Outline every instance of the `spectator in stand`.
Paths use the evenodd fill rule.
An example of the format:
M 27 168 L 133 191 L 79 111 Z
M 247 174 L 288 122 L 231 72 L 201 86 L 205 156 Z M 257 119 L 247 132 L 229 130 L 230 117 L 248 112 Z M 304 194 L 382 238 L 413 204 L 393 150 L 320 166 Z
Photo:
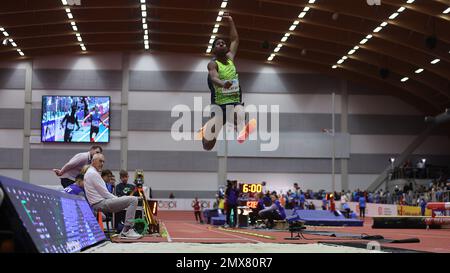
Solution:
M 311 202 L 307 202 L 308 205 L 308 209 L 311 210 L 315 210 L 316 209 L 314 204 L 311 200 Z
M 169 199 L 175 199 L 175 197 L 172 191 L 169 196 Z
M 344 209 L 345 211 L 344 205 L 348 203 L 348 200 L 346 195 L 344 194 L 342 194 L 341 196 L 341 200 L 340 198 L 342 209 Z
M 293 184 L 294 190 L 293 188 L 294 197 L 296 204 L 295 206 L 299 206 L 299 201 L 301 190 L 301 189 L 298 184 L 299 183 L 295 183 Z
M 285 197 L 285 201 L 286 203 L 285 208 L 287 209 L 291 209 L 293 208 L 291 203 L 292 201 L 291 196 L 292 192 L 290 189 L 286 192 Z
M 262 187 L 262 191 L 265 195 L 267 193 L 268 189 L 267 190 L 267 185 L 266 181 L 262 181 L 261 185 Z

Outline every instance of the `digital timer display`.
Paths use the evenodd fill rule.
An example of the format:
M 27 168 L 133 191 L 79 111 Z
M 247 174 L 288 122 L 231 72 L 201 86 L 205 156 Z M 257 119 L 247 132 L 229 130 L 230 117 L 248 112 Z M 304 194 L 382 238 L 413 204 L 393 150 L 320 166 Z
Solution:
M 262 192 L 262 185 L 260 184 L 242 184 L 242 193 L 258 193 Z

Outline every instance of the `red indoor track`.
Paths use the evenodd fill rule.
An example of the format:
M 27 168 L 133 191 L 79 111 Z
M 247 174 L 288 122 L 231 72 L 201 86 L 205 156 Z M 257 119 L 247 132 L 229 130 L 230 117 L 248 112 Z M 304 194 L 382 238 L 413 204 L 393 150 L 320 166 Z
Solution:
M 210 225 L 195 223 L 194 212 L 178 211 L 158 211 L 158 218 L 166 228 L 168 234 L 168 238 L 145 237 L 138 242 L 159 242 L 163 241 L 167 242 L 204 243 L 279 243 L 302 244 L 325 242 L 355 242 L 355 239 L 348 239 L 308 234 L 304 235 L 309 240 L 285 240 L 286 237 L 290 237 L 290 232 L 286 231 L 266 231 L 243 229 L 235 229 L 239 231 L 254 233 L 275 237 L 273 239 L 263 238 L 252 235 L 224 231 Z M 387 239 L 398 240 L 410 238 L 416 238 L 420 239 L 420 243 L 381 243 L 382 248 L 386 247 L 409 250 L 432 252 L 450 253 L 450 229 L 432 229 L 428 230 L 414 229 L 372 229 L 372 219 L 367 218 L 363 227 L 308 227 L 307 230 L 324 231 L 332 231 L 340 233 L 350 233 L 358 235 L 364 234 L 371 235 L 380 235 Z M 357 240 L 356 242 L 368 243 L 370 241 L 364 240 Z

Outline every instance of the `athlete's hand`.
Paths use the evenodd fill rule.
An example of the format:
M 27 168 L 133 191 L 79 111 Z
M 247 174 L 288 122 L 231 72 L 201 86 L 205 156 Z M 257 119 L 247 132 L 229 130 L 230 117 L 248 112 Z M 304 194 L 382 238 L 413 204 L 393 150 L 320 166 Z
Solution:
M 224 86 L 225 89 L 229 89 L 232 85 L 232 82 L 230 81 L 225 81 Z
M 53 169 L 53 170 L 57 176 L 61 176 L 62 175 L 61 170 L 57 169 Z

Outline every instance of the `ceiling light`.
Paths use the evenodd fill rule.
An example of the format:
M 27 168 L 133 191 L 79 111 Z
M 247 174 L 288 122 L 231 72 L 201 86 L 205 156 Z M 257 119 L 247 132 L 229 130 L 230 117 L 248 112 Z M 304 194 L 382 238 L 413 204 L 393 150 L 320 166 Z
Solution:
M 441 59 L 433 59 L 435 60 L 431 61 L 431 64 L 435 64 L 441 61 L 439 60 Z
M 416 1 L 414 0 L 408 0 L 407 3 L 410 4 Z
M 68 14 L 69 13 L 71 12 L 70 8 L 66 8 L 65 10 Z
M 377 33 L 382 30 L 382 27 L 380 26 L 376 28 L 372 31 L 375 33 Z
M 298 17 L 299 18 L 304 18 L 306 14 L 306 12 L 301 12 Z
M 140 0 L 141 5 L 142 4 L 145 4 L 146 0 Z
M 356 46 L 352 49 L 357 50 L 361 47 L 357 46 Z
M 422 68 L 420 68 L 416 70 L 415 73 L 418 74 L 424 71 L 424 69 Z
M 63 5 L 67 5 L 67 3 L 68 5 L 67 0 L 63 0 L 61 1 Z
M 142 11 L 146 11 L 146 5 L 144 4 L 145 5 L 141 5 L 141 9 Z
M 80 37 L 80 34 L 78 33 L 75 34 L 77 35 L 75 36 Z
M 282 42 L 286 42 L 288 38 L 288 36 L 287 38 L 286 36 L 282 38 L 281 41 Z
M 146 23 L 146 18 L 142 18 L 142 22 L 143 24 Z
M 382 22 L 380 26 L 383 27 L 387 26 L 389 24 L 387 22 L 383 22 L 383 24 Z
M 144 25 L 143 23 L 143 29 L 147 29 L 148 27 L 149 26 L 145 23 Z
M 293 22 L 293 25 L 298 25 L 300 21 L 296 20 Z
M 222 21 L 222 17 L 220 16 L 219 15 L 216 19 L 217 23 L 218 22 Z
M 2 32 L 6 30 L 2 27 L 0 27 L 0 31 Z
M 401 7 L 396 11 L 399 13 L 403 12 L 406 8 L 405 7 Z
M 405 82 L 409 80 L 409 78 L 407 77 L 405 77 L 401 79 L 401 82 Z
M 292 25 L 289 29 L 290 31 L 294 31 L 296 29 L 296 25 Z
M 67 13 L 67 15 L 69 19 L 73 19 L 73 15 L 71 13 Z
M 10 36 L 9 35 L 9 33 L 5 31 L 4 30 L 3 35 L 6 37 Z
M 149 45 L 145 45 L 145 49 L 148 50 L 149 49 Z
M 345 61 L 342 59 L 341 59 L 337 61 L 337 64 L 341 64 Z
M 76 24 L 76 23 L 72 21 L 71 24 L 73 26 L 77 25 Z
M 443 14 L 446 14 L 450 13 L 450 7 L 447 8 L 447 9 L 443 11 Z
M 144 35 L 148 35 L 148 30 L 144 30 Z
M 373 36 L 370 34 L 366 36 L 366 39 L 371 39 Z
M 81 37 L 77 37 L 77 39 L 80 43 L 82 40 L 82 38 Z
M 366 39 L 361 40 L 360 43 L 360 44 L 364 44 L 369 40 L 365 38 Z
M 227 4 L 227 3 L 225 0 L 223 3 L 222 1 L 221 8 L 226 8 Z
M 147 17 L 147 12 L 146 11 L 142 11 L 142 17 Z
M 279 51 L 281 48 L 282 47 L 278 47 L 274 49 L 274 52 L 279 52 Z
M 224 11 L 219 11 L 218 15 L 221 16 L 225 15 L 224 14 Z
M 336 69 L 338 66 L 337 65 L 333 65 L 332 68 L 332 69 Z
M 305 12 L 309 11 L 310 9 L 310 7 L 306 7 L 302 10 Z
M 388 18 L 392 20 L 396 18 L 396 17 L 400 14 L 396 12 L 392 14 L 392 15 Z
M 17 47 L 17 44 L 15 42 L 11 42 L 11 44 L 14 46 L 12 47 Z
M 349 58 L 347 56 L 343 56 L 342 59 L 345 60 Z
M 286 34 L 283 36 L 288 37 L 292 34 L 288 33 L 284 33 Z
M 75 25 L 73 26 L 72 27 L 74 31 L 78 31 L 77 25 L 76 27 Z
M 314 4 L 316 0 L 309 0 L 308 4 L 309 3 L 310 4 Z
M 213 39 L 211 38 L 209 42 L 209 44 L 212 44 L 213 43 L 215 39 Z
M 144 44 L 149 44 L 149 41 L 148 40 L 144 40 Z
M 218 32 L 218 28 L 214 28 L 213 31 L 213 33 L 217 33 Z
M 268 58 L 268 59 L 266 60 L 271 61 L 274 59 L 275 55 L 276 54 L 271 54 Z
M 355 53 L 357 51 L 353 49 L 349 51 L 348 54 L 349 55 L 351 55 Z

